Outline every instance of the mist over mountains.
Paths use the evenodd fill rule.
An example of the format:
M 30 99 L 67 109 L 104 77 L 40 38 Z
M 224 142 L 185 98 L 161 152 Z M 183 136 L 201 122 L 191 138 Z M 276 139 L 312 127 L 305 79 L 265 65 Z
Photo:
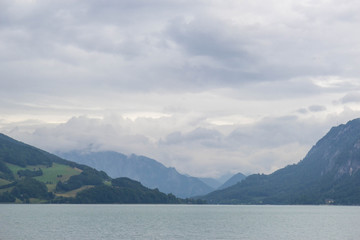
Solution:
M 77 159 L 78 163 L 63 159 L 37 148 L 15 140 L 2 134 L 0 136 L 0 202 L 13 202 L 102 203 L 196 203 L 197 201 L 184 201 L 176 196 L 197 196 L 199 203 L 205 202 L 215 204 L 327 204 L 360 205 L 360 119 L 355 119 L 344 124 L 331 128 L 329 132 L 315 144 L 304 158 L 296 164 L 289 165 L 268 175 L 262 174 L 254 174 L 247 177 L 240 173 L 236 174 L 215 191 L 199 179 L 180 174 L 173 168 L 167 168 L 155 160 L 142 156 L 132 155 L 128 156 L 114 152 L 101 152 L 91 153 L 71 152 L 61 154 L 67 158 Z M 164 193 L 159 192 L 160 187 L 145 187 L 139 182 L 126 178 L 116 178 L 119 174 L 138 179 L 147 184 L 158 184 L 161 188 L 172 187 Z M 109 171 L 109 176 L 103 171 L 99 171 L 79 162 L 81 161 Z
M 188 197 L 204 195 L 216 189 L 211 187 L 199 179 L 194 177 L 184 175 L 179 173 L 175 168 L 167 167 L 157 161 L 144 156 L 138 156 L 134 154 L 127 156 L 123 154 L 111 151 L 101 152 L 89 152 L 71 151 L 73 152 L 57 153 L 62 157 L 78 163 L 85 164 L 95 168 L 106 172 L 110 176 L 114 178 L 121 177 L 127 177 L 138 181 L 152 189 L 157 188 L 161 191 L 167 193 L 171 193 L 179 197 L 186 198 Z

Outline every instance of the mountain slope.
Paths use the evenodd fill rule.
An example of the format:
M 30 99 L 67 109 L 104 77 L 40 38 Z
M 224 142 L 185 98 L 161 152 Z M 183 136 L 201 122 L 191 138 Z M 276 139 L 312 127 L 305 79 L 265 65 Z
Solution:
M 221 183 L 218 179 L 210 178 L 197 178 L 206 184 L 207 185 L 214 189 L 216 189 L 224 183 Z
M 174 195 L 161 193 L 158 189 L 153 190 L 142 186 L 140 183 L 127 178 L 122 178 L 112 179 L 104 172 L 96 170 L 88 166 L 65 160 L 49 153 L 0 134 L 0 202 L 30 202 L 43 203 L 47 202 L 60 203 L 182 203 L 186 201 L 176 198 Z
M 97 169 L 104 171 L 112 177 L 127 177 L 141 182 L 145 186 L 152 188 L 157 188 L 161 191 L 167 193 L 172 193 L 178 197 L 185 198 L 202 195 L 206 194 L 214 190 L 203 182 L 196 178 L 183 175 L 177 172 L 175 168 L 168 168 L 155 160 L 142 156 L 133 155 L 127 156 L 120 153 L 110 151 L 102 152 L 96 152 L 82 153 L 74 151 L 73 152 L 59 153 L 59 155 L 65 158 L 79 163 L 88 165 Z
M 277 171 L 269 175 L 263 175 L 257 174 L 249 176 L 241 182 L 231 187 L 208 194 L 203 198 L 212 203 L 261 204 L 322 204 L 326 203 L 341 204 L 360 204 L 360 119 L 355 119 L 339 126 L 333 128 L 321 139 L 313 146 L 304 159 L 297 164 L 291 165 Z
M 246 178 L 246 176 L 245 175 L 241 173 L 237 173 L 228 180 L 223 184 L 219 187 L 218 186 L 218 190 L 227 188 L 236 184 L 239 182 L 240 182 Z

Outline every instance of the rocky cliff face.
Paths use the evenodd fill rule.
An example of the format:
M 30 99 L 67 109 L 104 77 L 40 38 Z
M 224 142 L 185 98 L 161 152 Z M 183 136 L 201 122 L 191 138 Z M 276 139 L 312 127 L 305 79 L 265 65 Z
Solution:
M 344 124 L 333 128 L 312 148 L 304 159 L 301 164 L 314 167 L 317 166 L 321 177 L 328 174 L 333 175 L 334 179 L 338 179 L 345 175 L 352 175 L 360 170 L 360 119 L 356 119 Z

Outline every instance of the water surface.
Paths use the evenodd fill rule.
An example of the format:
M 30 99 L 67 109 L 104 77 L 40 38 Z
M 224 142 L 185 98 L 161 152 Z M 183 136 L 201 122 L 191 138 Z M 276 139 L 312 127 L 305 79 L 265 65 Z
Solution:
M 44 205 L 0 204 L 0 240 L 27 240 L 31 239 L 44 240 L 77 239 L 75 240 L 150 239 L 240 239 L 253 240 L 257 239 L 278 240 L 297 240 L 324 239 L 328 240 L 335 239 L 347 240 L 360 238 L 360 229 L 358 225 L 360 221 L 360 207 L 348 206 L 246 206 L 236 205 L 232 206 L 226 205 Z

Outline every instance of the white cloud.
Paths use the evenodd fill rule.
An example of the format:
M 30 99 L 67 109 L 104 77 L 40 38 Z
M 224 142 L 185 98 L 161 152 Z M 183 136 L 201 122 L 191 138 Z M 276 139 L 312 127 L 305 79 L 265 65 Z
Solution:
M 119 116 L 111 116 L 102 118 L 76 117 L 62 124 L 50 124 L 46 126 L 38 122 L 29 122 L 14 124 L 7 124 L 8 128 L 2 128 L 3 132 L 28 143 L 52 152 L 84 149 L 96 151 L 103 150 L 113 150 L 128 154 L 134 153 L 154 158 L 168 166 L 176 167 L 179 171 L 197 176 L 219 176 L 227 172 L 234 172 L 239 171 L 247 173 L 253 173 L 260 172 L 269 173 L 288 164 L 296 163 L 303 158 L 308 150 L 334 125 L 344 123 L 346 119 L 355 118 L 359 113 L 348 109 L 340 114 L 328 115 L 325 119 L 316 117 L 302 118 L 291 116 L 276 118 L 265 118 L 250 124 L 225 126 L 208 124 L 205 119 L 195 121 L 190 115 L 187 121 L 185 116 L 174 115 L 169 117 L 153 118 L 140 118 L 133 120 Z

